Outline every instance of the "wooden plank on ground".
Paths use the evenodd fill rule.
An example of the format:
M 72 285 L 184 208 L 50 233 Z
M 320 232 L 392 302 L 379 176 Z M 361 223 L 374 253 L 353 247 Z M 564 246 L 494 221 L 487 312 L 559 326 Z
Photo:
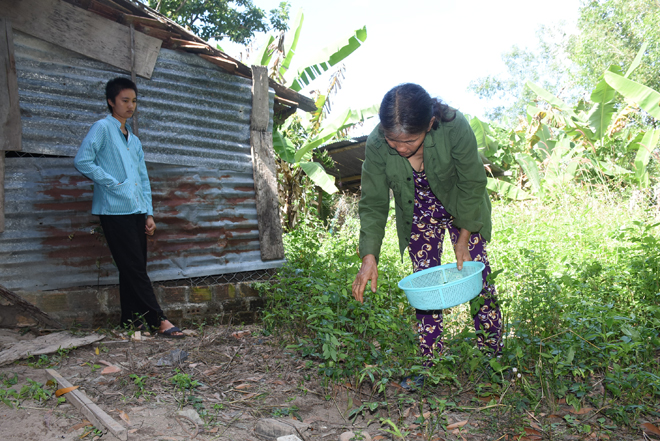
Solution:
M 263 66 L 252 66 L 253 83 L 252 88 L 251 138 L 254 177 L 261 256 L 262 261 L 284 259 L 284 250 L 282 238 L 282 230 L 279 212 L 279 208 L 275 161 L 272 143 L 272 132 L 268 132 L 269 114 L 270 116 L 268 91 L 269 87 L 267 68 Z
M 71 391 L 63 396 L 83 413 L 97 428 L 104 427 L 108 429 L 114 436 L 124 441 L 128 439 L 128 434 L 127 429 L 112 418 L 95 404 L 80 390 L 76 389 Z M 51 377 L 57 381 L 61 388 L 67 388 L 74 386 L 64 378 L 56 371 L 52 369 L 46 369 L 46 371 Z
M 21 311 L 22 313 L 26 314 L 44 326 L 56 329 L 62 329 L 63 325 L 58 321 L 54 319 L 44 312 L 17 294 L 7 289 L 0 285 L 0 298 L 4 300 L 5 305 L 10 305 Z M 3 176 L 3 169 L 2 164 L 4 160 L 4 155 L 0 155 L 0 182 L 2 182 Z M 2 210 L 2 196 L 0 193 L 0 213 Z M 2 227 L 0 230 L 1 233 L 4 228 Z
M 43 40 L 53 42 L 65 48 L 127 71 L 131 72 L 130 32 L 128 27 L 104 18 L 98 15 L 60 0 L 0 0 L 0 11 L 12 21 L 14 28 Z M 142 77 L 150 79 L 163 41 L 138 32 L 135 37 L 136 51 L 136 74 Z
M 21 138 L 22 130 L 20 114 L 18 89 L 11 20 L 0 17 L 0 154 L 4 155 L 4 151 L 21 151 Z M 0 180 L 0 193 L 2 193 L 3 184 L 4 180 Z M 0 213 L 4 213 L 1 209 Z

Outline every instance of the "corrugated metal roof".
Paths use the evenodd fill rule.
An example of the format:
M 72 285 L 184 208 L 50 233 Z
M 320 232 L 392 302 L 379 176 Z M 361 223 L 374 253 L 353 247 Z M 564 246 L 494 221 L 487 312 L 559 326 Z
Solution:
M 337 179 L 336 185 L 341 189 L 355 189 L 360 185 L 362 164 L 365 158 L 365 148 L 367 136 L 362 136 L 352 140 L 335 142 L 321 147 L 322 150 L 326 150 L 331 157 L 335 162 L 335 168 L 325 170 Z
M 6 158 L 5 198 L 6 230 L 0 236 L 0 283 L 9 289 L 52 289 L 75 286 L 117 283 L 117 274 L 99 227 L 98 217 L 90 215 L 92 183 L 76 171 L 70 158 L 11 158 Z M 154 281 L 222 274 L 278 267 L 283 261 L 261 262 L 252 174 L 225 171 L 199 166 L 194 167 L 159 164 L 147 164 L 152 186 L 157 233 L 149 241 L 149 274 Z

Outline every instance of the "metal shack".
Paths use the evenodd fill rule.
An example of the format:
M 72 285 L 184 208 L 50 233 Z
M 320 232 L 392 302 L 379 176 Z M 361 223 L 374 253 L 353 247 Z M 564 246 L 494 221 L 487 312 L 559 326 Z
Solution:
M 253 320 L 261 301 L 247 282 L 270 276 L 270 270 L 283 264 L 284 257 L 278 208 L 271 132 L 273 117 L 284 118 L 296 109 L 315 110 L 313 101 L 269 80 L 263 67 L 248 68 L 139 2 L 127 0 L 0 0 L 0 285 L 15 292 L 62 322 L 97 326 L 115 322 L 119 311 L 117 274 L 96 216 L 90 215 L 93 184 L 73 167 L 73 157 L 92 123 L 107 116 L 103 90 L 108 79 L 122 75 L 135 77 L 139 92 L 138 114 L 131 122 L 143 145 L 153 193 L 154 216 L 159 229 L 149 242 L 149 272 L 165 312 L 174 319 L 193 319 L 217 315 L 232 316 L 246 322 Z M 27 324 L 25 317 L 9 317 L 0 313 L 0 327 Z

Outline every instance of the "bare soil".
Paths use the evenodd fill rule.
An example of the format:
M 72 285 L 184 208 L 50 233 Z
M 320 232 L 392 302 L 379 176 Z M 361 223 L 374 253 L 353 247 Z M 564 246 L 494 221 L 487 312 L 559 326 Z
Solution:
M 141 341 L 132 341 L 127 333 L 106 331 L 107 337 L 97 344 L 75 349 L 65 354 L 50 354 L 47 359 L 24 360 L 0 368 L 0 380 L 18 376 L 18 384 L 10 387 L 19 390 L 29 379 L 45 384 L 50 380 L 44 368 L 54 368 L 115 420 L 128 428 L 128 440 L 260 440 L 256 428 L 260 419 L 273 418 L 286 422 L 295 419 L 302 422 L 296 435 L 303 440 L 336 440 L 346 431 L 366 430 L 374 440 L 403 439 L 393 434 L 399 429 L 406 440 L 635 440 L 654 439 L 652 434 L 618 428 L 607 432 L 597 428 L 596 420 L 602 417 L 596 408 L 578 412 L 561 403 L 551 411 L 533 413 L 498 404 L 497 397 L 478 397 L 474 387 L 444 387 L 411 394 L 392 381 L 383 394 L 376 394 L 367 380 L 358 387 L 350 384 L 334 384 L 317 375 L 315 360 L 302 360 L 295 352 L 285 350 L 275 336 L 264 336 L 259 326 L 204 326 L 180 341 L 161 337 L 143 337 Z M 116 441 L 115 437 L 102 427 L 94 429 L 79 410 L 70 403 L 57 404 L 57 398 L 53 397 L 42 403 L 28 399 L 20 402 L 18 408 L 0 402 L 0 439 L 8 441 L 91 440 Z M 348 416 L 351 410 L 366 403 L 389 402 L 374 412 L 364 412 L 355 419 Z M 187 359 L 173 365 L 157 366 L 175 349 L 186 351 Z M 3 330 L 0 334 L 0 347 L 32 336 Z M 453 403 L 452 410 L 432 408 L 433 398 L 441 398 Z M 190 391 L 177 387 L 172 380 L 194 380 L 199 384 Z M 193 410 L 204 420 L 195 424 L 194 417 L 178 415 L 181 410 Z M 120 368 L 118 373 L 102 374 L 108 364 Z M 578 427 L 589 423 L 595 430 L 580 434 Z M 136 384 L 137 375 L 145 385 Z

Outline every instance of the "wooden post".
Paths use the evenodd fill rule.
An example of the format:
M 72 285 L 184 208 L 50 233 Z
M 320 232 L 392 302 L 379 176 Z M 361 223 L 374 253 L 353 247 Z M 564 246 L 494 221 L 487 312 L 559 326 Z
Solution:
M 135 42 L 135 30 L 134 25 L 132 22 L 130 25 L 130 41 L 131 63 L 131 79 L 136 85 L 136 65 Z M 133 133 L 138 137 L 138 109 L 136 109 L 132 117 L 132 125 Z
M 5 151 L 20 151 L 22 130 L 20 114 L 17 78 L 11 22 L 7 18 L 0 17 L 0 232 L 4 232 L 5 227 L 4 206 L 4 175 Z
M 0 233 L 5 232 L 5 225 L 4 204 L 4 185 L 5 163 L 5 152 L 2 150 L 0 150 Z
M 251 129 L 250 134 L 252 151 L 254 179 L 261 254 L 262 261 L 284 259 L 284 250 L 282 238 L 282 228 L 280 220 L 275 162 L 272 143 L 272 132 L 268 132 L 269 114 L 269 104 L 267 67 L 262 66 L 252 66 L 252 98 Z

